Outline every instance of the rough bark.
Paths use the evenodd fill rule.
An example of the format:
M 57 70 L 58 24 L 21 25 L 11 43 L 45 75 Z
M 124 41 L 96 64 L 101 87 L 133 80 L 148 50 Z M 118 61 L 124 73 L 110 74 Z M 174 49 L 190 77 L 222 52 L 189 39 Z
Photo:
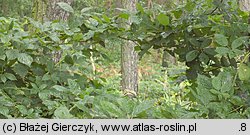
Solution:
M 162 64 L 163 70 L 161 71 L 165 72 L 167 67 L 168 67 L 168 62 L 167 61 L 168 57 L 168 53 L 166 49 L 164 49 L 163 52 L 162 60 Z
M 239 5 L 241 10 L 244 11 L 250 11 L 250 0 L 239 0 Z
M 126 41 L 124 45 L 122 45 L 122 58 L 121 62 L 122 74 L 122 83 L 121 81 L 122 88 L 123 92 L 124 90 L 125 95 L 132 96 L 132 97 L 137 95 L 136 94 L 138 91 L 138 65 L 137 67 L 138 59 L 138 55 L 136 51 L 135 53 L 134 46 L 135 48 L 135 43 L 131 41 Z M 137 0 L 125 0 L 123 4 L 125 5 L 123 6 L 131 12 L 135 12 L 136 10 L 136 4 Z M 128 24 L 130 25 L 131 24 L 131 20 L 128 20 Z
M 246 11 L 247 13 L 247 11 L 250 12 L 250 0 L 240 0 L 239 3 L 240 8 L 242 11 Z M 248 24 L 250 24 L 250 16 L 249 14 L 248 20 Z M 247 49 L 250 53 L 250 44 Z M 250 36 L 250 33 L 248 33 L 248 36 Z M 249 56 L 249 60 L 250 62 L 250 58 Z
M 70 14 L 59 7 L 57 3 L 62 2 L 68 3 L 70 6 L 73 2 L 73 0 L 49 0 L 48 4 L 47 13 L 47 17 L 49 21 L 55 20 L 66 21 L 67 21 L 68 18 Z M 55 51 L 53 52 L 52 53 L 53 57 L 53 61 L 56 63 L 58 63 L 60 61 L 62 53 L 62 51 Z
M 51 20 L 58 20 L 67 21 L 68 17 L 69 17 L 69 13 L 60 8 L 57 4 L 57 3 L 62 2 L 68 3 L 70 6 L 73 2 L 73 0 L 49 0 L 47 12 L 48 12 L 47 15 L 48 19 Z

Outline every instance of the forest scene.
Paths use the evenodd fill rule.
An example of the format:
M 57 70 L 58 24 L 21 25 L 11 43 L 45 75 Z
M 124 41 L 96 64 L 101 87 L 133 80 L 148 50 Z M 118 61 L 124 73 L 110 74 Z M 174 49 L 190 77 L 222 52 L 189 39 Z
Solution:
M 18 118 L 31 119 L 45 118 L 50 119 L 250 119 L 250 113 L 250 18 L 249 14 L 250 8 L 250 0 L 0 0 L 0 119 L 14 119 Z

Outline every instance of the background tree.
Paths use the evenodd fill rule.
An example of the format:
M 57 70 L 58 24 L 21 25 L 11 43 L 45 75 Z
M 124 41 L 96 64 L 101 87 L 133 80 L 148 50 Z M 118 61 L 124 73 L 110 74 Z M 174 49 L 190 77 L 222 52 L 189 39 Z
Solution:
M 135 43 L 131 41 L 126 41 L 124 45 L 122 45 L 122 58 L 121 63 L 122 79 L 121 86 L 122 84 L 122 89 L 125 93 L 126 94 L 130 96 L 135 96 L 138 91 L 138 65 L 137 67 L 138 59 L 138 55 L 136 51 L 135 53 L 134 46 L 135 48 Z M 124 8 L 126 8 L 129 12 L 134 13 L 136 12 L 136 4 L 137 0 L 127 0 L 123 3 Z M 132 24 L 131 19 L 129 19 L 127 23 L 130 25 Z
M 62 21 L 67 21 L 69 17 L 70 14 L 62 9 L 60 7 L 58 4 L 60 2 L 64 2 L 70 5 L 73 3 L 73 0 L 48 0 L 50 1 L 44 0 L 35 0 L 33 3 L 33 18 L 37 21 L 42 21 L 40 22 L 49 21 L 57 20 Z M 61 49 L 60 51 L 56 51 L 52 52 L 52 56 L 53 60 L 56 64 L 60 60 L 62 53 Z
M 240 7 L 240 9 L 244 11 L 250 11 L 250 0 L 241 0 L 239 1 Z
M 50 21 L 55 20 L 67 21 L 69 17 L 70 14 L 59 7 L 58 4 L 60 2 L 64 2 L 70 5 L 72 4 L 74 0 L 49 0 L 48 2 L 47 17 L 48 17 Z

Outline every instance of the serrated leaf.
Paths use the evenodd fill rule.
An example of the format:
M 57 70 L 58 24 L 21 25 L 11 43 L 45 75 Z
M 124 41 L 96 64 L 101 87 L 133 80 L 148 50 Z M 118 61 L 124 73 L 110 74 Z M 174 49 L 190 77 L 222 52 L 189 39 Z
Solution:
M 214 77 L 212 80 L 212 84 L 215 89 L 220 90 L 222 85 L 221 81 L 219 77 Z
M 62 9 L 68 12 L 73 13 L 74 13 L 74 9 L 68 4 L 64 2 L 60 2 L 58 3 L 57 3 Z
M 168 16 L 164 14 L 160 13 L 162 14 L 159 14 L 157 17 L 157 21 L 158 19 L 159 23 L 165 26 L 169 25 L 169 23 L 170 21 Z
M 215 34 L 215 40 L 219 45 L 223 46 L 227 46 L 228 44 L 228 42 L 227 37 L 221 34 Z
M 222 92 L 228 92 L 232 90 L 232 84 L 231 86 L 232 82 L 232 77 L 230 73 L 228 72 L 222 71 L 224 72 L 220 72 L 218 76 L 213 78 L 212 83 L 213 87 L 218 90 Z
M 33 58 L 29 55 L 25 53 L 21 53 L 19 54 L 18 55 L 18 61 L 21 63 L 26 65 L 30 67 L 32 62 L 33 62 Z
M 250 78 L 250 67 L 245 64 L 241 64 L 239 67 L 238 71 L 239 79 L 243 81 L 245 80 L 249 80 Z
M 207 77 L 208 76 L 198 74 L 198 75 L 197 81 L 198 87 L 206 89 L 212 89 L 213 87 L 211 82 L 211 78 Z
M 194 50 L 191 51 L 186 54 L 186 61 L 188 62 L 192 61 L 198 56 L 199 52 L 200 51 Z

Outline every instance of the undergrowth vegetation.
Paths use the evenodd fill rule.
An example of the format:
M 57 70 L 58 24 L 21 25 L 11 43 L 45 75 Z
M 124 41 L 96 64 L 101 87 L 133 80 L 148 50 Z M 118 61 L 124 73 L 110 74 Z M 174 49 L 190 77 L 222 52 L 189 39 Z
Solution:
M 172 10 L 166 11 L 160 9 L 156 11 L 144 8 L 142 4 L 137 4 L 138 13 L 130 13 L 121 8 L 118 15 L 110 16 L 92 11 L 92 8 L 85 8 L 79 13 L 65 3 L 61 8 L 73 14 L 71 25 L 57 21 L 41 23 L 29 18 L 16 19 L 0 17 L 0 118 L 250 118 L 250 92 L 249 31 L 248 17 L 249 13 L 241 11 L 236 3 L 226 0 L 222 2 L 199 1 L 190 1 Z M 139 44 L 135 48 L 141 57 L 139 65 L 139 92 L 137 97 L 131 98 L 125 96 L 120 89 L 121 74 L 120 69 L 120 48 L 124 40 L 130 40 Z M 161 67 L 162 56 L 158 53 L 164 49 L 177 58 L 178 62 L 171 64 L 166 68 Z M 124 28 L 119 22 L 132 18 L 132 24 L 129 29 Z M 59 62 L 54 61 L 54 55 L 55 51 L 63 51 Z

